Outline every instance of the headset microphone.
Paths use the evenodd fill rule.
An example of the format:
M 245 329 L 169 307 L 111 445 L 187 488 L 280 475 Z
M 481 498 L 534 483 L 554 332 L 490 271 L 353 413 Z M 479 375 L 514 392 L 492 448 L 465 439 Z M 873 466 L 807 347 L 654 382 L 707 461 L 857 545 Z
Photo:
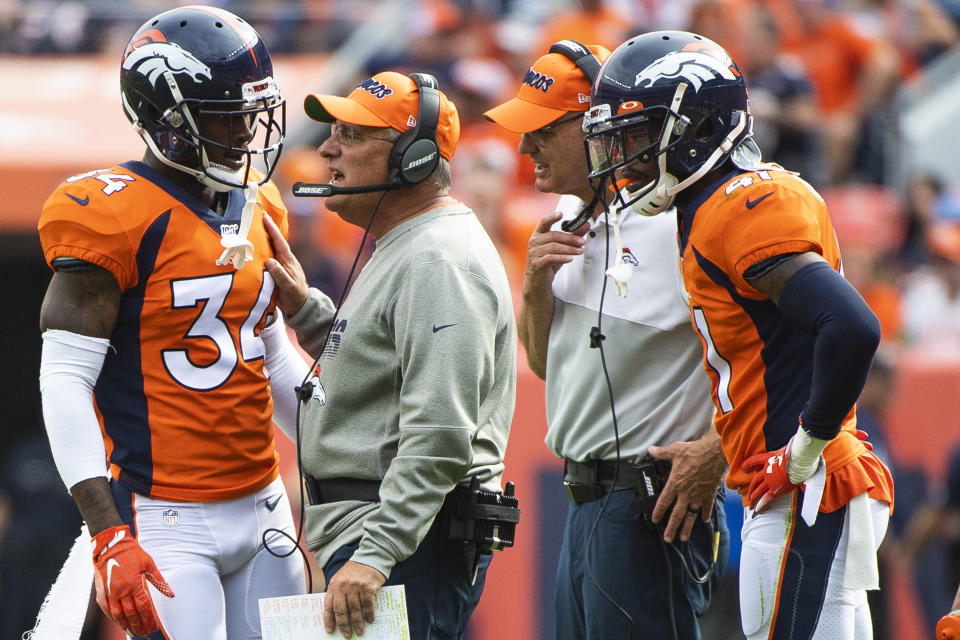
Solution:
M 393 180 L 389 182 L 377 184 L 351 187 L 342 187 L 324 183 L 312 183 L 296 182 L 291 189 L 294 196 L 303 197 L 327 197 L 340 194 L 355 194 L 388 191 L 398 189 L 404 186 L 400 180 Z

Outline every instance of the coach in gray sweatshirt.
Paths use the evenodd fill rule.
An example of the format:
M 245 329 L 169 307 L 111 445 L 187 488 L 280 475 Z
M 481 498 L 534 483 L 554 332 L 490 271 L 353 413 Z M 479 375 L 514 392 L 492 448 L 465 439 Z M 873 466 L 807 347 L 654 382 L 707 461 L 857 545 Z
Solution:
M 490 554 L 480 554 L 473 570 L 464 564 L 462 550 L 448 544 L 437 516 L 449 492 L 476 476 L 484 489 L 500 492 L 504 453 L 515 403 L 517 343 L 511 296 L 500 255 L 471 210 L 449 196 L 450 164 L 460 131 L 456 107 L 422 74 L 383 72 L 363 82 L 346 97 L 309 95 L 304 105 L 311 118 L 331 124 L 331 135 L 318 150 L 328 164 L 333 188 L 325 206 L 349 223 L 368 228 L 377 245 L 337 313 L 329 297 L 307 286 L 301 267 L 275 228 L 272 233 L 278 259 L 266 265 L 277 284 L 278 301 L 305 350 L 316 358 L 323 350 L 301 413 L 303 471 L 314 491 L 306 512 L 305 540 L 327 577 L 326 630 L 359 631 L 373 619 L 374 594 L 384 584 L 405 584 L 412 638 L 430 637 L 431 626 L 459 639 L 480 596 Z M 369 192 L 343 191 L 344 187 L 370 187 Z

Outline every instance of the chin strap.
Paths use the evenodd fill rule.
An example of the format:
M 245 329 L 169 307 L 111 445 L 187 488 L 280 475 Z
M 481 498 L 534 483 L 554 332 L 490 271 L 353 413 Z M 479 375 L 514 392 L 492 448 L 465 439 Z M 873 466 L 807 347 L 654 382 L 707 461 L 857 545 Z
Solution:
M 215 263 L 219 266 L 231 263 L 236 270 L 241 269 L 245 263 L 253 260 L 253 244 L 247 238 L 252 222 L 254 209 L 257 205 L 257 197 L 259 186 L 256 182 L 250 182 L 245 189 L 246 198 L 242 212 L 240 225 L 237 233 L 222 235 L 221 244 L 225 249 Z

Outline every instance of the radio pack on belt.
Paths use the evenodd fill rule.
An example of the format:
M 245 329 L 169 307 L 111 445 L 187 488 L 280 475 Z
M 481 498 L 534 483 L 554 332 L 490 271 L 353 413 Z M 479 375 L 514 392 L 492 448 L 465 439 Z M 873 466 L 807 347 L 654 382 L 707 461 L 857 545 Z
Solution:
M 481 488 L 479 478 L 474 476 L 468 485 L 457 485 L 446 496 L 437 517 L 446 543 L 462 547 L 466 569 L 475 581 L 480 554 L 501 550 L 514 545 L 515 531 L 520 516 L 520 512 L 513 482 L 507 482 L 503 494 Z M 309 504 L 315 505 L 346 501 L 379 502 L 380 480 L 347 478 L 319 479 L 303 473 Z
M 670 461 L 657 459 L 648 455 L 638 463 L 631 465 L 637 498 L 631 503 L 635 511 L 648 523 L 652 523 L 652 513 L 660 494 L 668 479 L 672 466 Z
M 457 485 L 447 496 L 438 517 L 450 543 L 463 545 L 465 563 L 471 576 L 475 579 L 480 554 L 501 550 L 514 545 L 516 525 L 519 521 L 520 513 L 513 482 L 507 482 L 503 494 L 480 488 L 479 478 L 474 476 L 469 486 Z

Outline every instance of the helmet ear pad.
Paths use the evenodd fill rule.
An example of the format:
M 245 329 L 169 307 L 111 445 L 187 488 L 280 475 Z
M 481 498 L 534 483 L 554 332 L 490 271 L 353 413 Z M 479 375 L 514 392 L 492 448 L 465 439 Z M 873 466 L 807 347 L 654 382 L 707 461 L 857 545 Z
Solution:
M 145 103 L 141 111 L 142 119 L 149 120 L 145 129 L 150 132 L 157 145 L 167 159 L 176 163 L 191 166 L 200 166 L 200 159 L 197 145 L 191 138 L 188 128 L 183 127 L 183 121 L 178 112 L 171 112 L 164 116 L 151 104 Z M 177 126 L 173 123 L 179 121 L 181 125 Z M 171 117 L 171 113 L 176 114 L 177 118 Z
M 416 82 L 419 94 L 419 106 L 415 126 L 401 133 L 392 147 L 388 163 L 390 181 L 398 181 L 405 186 L 412 186 L 424 181 L 431 176 L 439 163 L 440 157 L 437 136 L 440 112 L 440 96 L 436 79 L 431 75 L 423 73 L 414 73 L 409 76 Z
M 706 159 L 722 143 L 725 136 L 737 125 L 739 115 L 719 107 L 708 111 L 702 108 L 681 108 L 681 113 L 689 122 L 686 130 L 679 136 L 673 135 L 670 139 L 676 144 L 667 152 L 667 163 L 669 170 L 682 180 L 697 171 Z

